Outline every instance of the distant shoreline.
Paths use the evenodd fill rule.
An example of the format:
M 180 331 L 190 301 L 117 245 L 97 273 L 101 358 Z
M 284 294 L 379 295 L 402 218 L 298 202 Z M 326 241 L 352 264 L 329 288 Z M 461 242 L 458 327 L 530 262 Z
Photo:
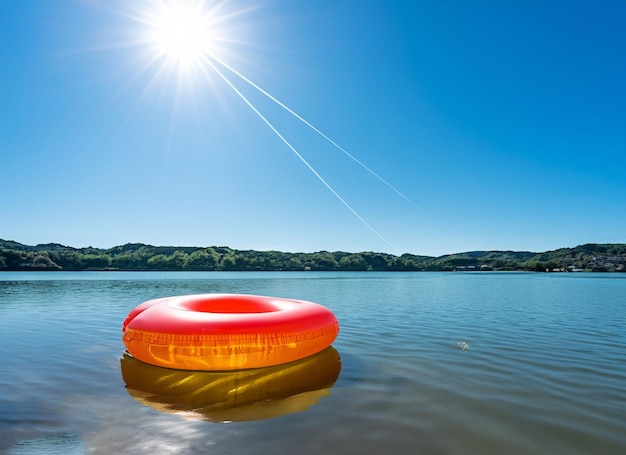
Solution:
M 75 248 L 58 244 L 43 244 L 32 246 L 0 239 L 0 271 L 390 271 L 473 271 L 592 272 L 626 272 L 626 244 L 588 244 L 539 253 L 507 251 L 475 251 L 445 255 L 437 257 L 406 254 L 398 256 L 385 253 L 365 252 L 354 253 L 321 251 L 312 253 L 290 253 L 275 251 L 236 250 L 229 247 L 190 247 L 156 246 L 137 243 L 122 245 L 107 249 L 91 248 Z

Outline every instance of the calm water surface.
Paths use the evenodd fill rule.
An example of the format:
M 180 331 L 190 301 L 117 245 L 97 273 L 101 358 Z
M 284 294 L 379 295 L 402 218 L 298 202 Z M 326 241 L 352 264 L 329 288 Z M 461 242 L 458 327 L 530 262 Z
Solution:
M 626 274 L 432 273 L 245 273 L 1 272 L 0 283 L 0 454 L 111 454 L 116 453 L 201 454 L 620 454 L 626 453 Z M 340 320 L 341 331 L 331 350 L 303 363 L 279 370 L 223 374 L 188 374 L 151 367 L 124 356 L 120 325 L 129 311 L 139 303 L 157 297 L 207 292 L 246 293 L 311 300 L 329 307 Z

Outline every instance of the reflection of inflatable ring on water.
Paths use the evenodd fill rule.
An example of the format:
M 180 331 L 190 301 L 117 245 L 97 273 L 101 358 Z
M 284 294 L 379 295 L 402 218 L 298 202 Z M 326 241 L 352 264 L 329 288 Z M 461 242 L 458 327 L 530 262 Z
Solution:
M 301 360 L 277 366 L 228 372 L 187 371 L 168 369 L 147 364 L 125 354 L 121 362 L 121 372 L 129 394 L 138 401 L 157 410 L 214 422 L 260 420 L 303 411 L 316 404 L 319 399 L 330 394 L 330 389 L 338 378 L 341 368 L 341 361 L 338 353 L 332 346 L 321 352 Z
M 231 370 L 264 367 L 286 363 L 308 357 L 325 349 L 335 340 L 339 329 L 337 320 L 331 311 L 321 305 L 305 301 L 248 295 L 226 294 L 203 294 L 157 299 L 143 303 L 131 311 L 123 324 L 123 341 L 131 355 L 150 364 L 170 368 L 190 370 Z

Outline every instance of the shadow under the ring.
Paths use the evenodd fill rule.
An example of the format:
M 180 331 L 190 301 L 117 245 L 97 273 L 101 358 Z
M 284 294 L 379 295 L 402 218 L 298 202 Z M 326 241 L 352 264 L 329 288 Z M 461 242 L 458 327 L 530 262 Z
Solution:
M 246 421 L 266 419 L 303 411 L 316 404 L 321 398 L 330 394 L 330 390 L 338 378 L 341 370 L 341 360 L 338 352 L 331 346 L 319 353 L 304 359 L 272 367 L 224 372 L 194 371 L 168 369 L 144 363 L 125 353 L 120 361 L 122 376 L 129 394 L 139 402 L 160 411 L 213 422 Z

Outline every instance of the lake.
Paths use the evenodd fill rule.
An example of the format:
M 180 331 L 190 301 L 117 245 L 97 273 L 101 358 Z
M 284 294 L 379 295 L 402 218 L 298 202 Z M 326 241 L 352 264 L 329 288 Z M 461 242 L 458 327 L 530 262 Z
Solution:
M 0 272 L 0 454 L 274 454 L 626 454 L 626 274 L 461 272 L 448 273 L 216 272 Z M 120 326 L 131 308 L 151 298 L 198 293 L 237 293 L 265 295 L 314 301 L 330 308 L 340 321 L 340 333 L 332 348 L 295 365 L 230 373 L 193 373 L 152 367 L 125 355 Z

